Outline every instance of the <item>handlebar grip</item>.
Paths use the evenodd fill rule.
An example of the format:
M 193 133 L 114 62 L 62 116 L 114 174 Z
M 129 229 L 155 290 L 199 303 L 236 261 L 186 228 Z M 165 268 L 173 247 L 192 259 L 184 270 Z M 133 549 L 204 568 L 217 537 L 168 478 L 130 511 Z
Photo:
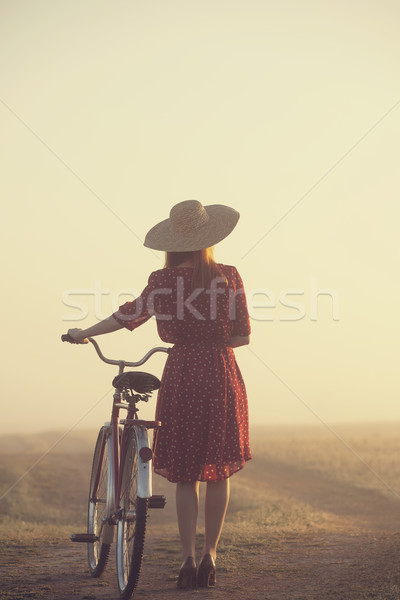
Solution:
M 63 334 L 61 337 L 61 341 L 63 342 L 67 342 L 77 344 L 81 342 L 77 342 L 68 334 Z

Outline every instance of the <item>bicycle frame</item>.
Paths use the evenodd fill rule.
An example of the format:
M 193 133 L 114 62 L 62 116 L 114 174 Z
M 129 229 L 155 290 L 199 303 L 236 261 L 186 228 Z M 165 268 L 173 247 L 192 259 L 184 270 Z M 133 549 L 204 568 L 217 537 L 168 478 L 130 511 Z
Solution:
M 161 422 L 153 421 L 146 421 L 138 419 L 135 409 L 130 405 L 121 402 L 121 392 L 115 388 L 113 396 L 113 404 L 110 422 L 105 423 L 104 428 L 105 434 L 102 441 L 101 458 L 106 450 L 108 454 L 108 488 L 111 492 L 108 496 L 103 524 L 103 542 L 110 545 L 114 537 L 114 530 L 121 512 L 120 503 L 120 498 L 128 432 L 134 427 L 138 446 L 138 485 L 137 496 L 141 498 L 148 498 L 152 497 L 151 454 L 148 429 L 161 426 Z M 169 348 L 157 347 L 149 351 L 141 360 L 134 362 L 107 359 L 102 353 L 96 341 L 92 338 L 88 338 L 93 345 L 100 358 L 105 362 L 119 367 L 119 374 L 123 373 L 125 367 L 136 367 L 142 365 L 156 352 L 169 352 Z M 96 495 L 100 479 L 100 466 L 102 461 L 100 459 L 92 494 Z M 120 409 L 127 409 L 127 419 L 119 419 Z M 140 452 L 145 448 L 149 448 L 148 452 Z

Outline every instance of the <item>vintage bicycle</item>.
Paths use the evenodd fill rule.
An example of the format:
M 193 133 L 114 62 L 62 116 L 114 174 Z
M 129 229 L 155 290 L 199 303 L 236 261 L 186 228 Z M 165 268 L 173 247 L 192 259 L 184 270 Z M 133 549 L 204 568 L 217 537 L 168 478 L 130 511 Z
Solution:
M 114 389 L 111 419 L 100 429 L 95 447 L 90 480 L 87 523 L 87 532 L 71 534 L 71 541 L 87 543 L 89 571 L 93 577 L 99 577 L 104 571 L 116 531 L 116 554 L 117 576 L 120 597 L 124 600 L 130 599 L 137 584 L 142 563 L 148 509 L 164 508 L 166 501 L 165 495 L 152 495 L 152 458 L 153 454 L 150 444 L 149 430 L 161 427 L 161 422 L 157 421 L 140 420 L 138 416 L 138 404 L 149 400 L 153 391 L 160 387 L 160 380 L 150 373 L 139 371 L 123 371 L 127 367 L 139 367 L 157 352 L 168 352 L 170 348 L 156 347 L 150 350 L 143 358 L 136 362 L 108 359 L 102 353 L 96 341 L 92 338 L 88 338 L 102 361 L 119 367 L 119 372 L 112 382 Z M 76 343 L 70 335 L 65 334 L 60 338 L 65 342 Z M 126 418 L 120 420 L 119 415 L 121 409 L 127 411 Z

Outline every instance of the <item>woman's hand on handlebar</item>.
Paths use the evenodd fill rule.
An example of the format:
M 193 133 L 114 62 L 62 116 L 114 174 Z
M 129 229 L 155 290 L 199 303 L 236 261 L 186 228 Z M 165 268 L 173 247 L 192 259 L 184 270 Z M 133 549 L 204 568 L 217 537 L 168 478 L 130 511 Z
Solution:
M 90 338 L 94 336 L 109 333 L 124 328 L 112 315 L 107 318 L 84 330 L 77 328 L 69 329 L 67 334 L 62 337 L 62 341 L 67 341 L 73 343 L 88 343 Z M 68 336 L 74 340 L 68 339 Z
M 83 330 L 79 328 L 71 328 L 73 329 L 69 329 L 67 333 L 74 339 L 76 343 L 88 343 L 89 341 L 83 332 L 85 330 Z

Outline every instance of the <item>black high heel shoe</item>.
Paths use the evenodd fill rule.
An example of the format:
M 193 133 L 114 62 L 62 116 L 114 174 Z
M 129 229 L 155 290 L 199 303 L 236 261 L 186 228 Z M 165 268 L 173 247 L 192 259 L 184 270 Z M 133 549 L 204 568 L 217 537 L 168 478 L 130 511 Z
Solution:
M 211 587 L 215 586 L 216 580 L 216 569 L 215 562 L 210 554 L 205 554 L 200 563 L 197 572 L 197 587 Z
M 181 589 L 194 588 L 196 587 L 196 567 L 195 562 L 193 557 L 189 556 L 183 563 L 180 570 L 178 577 L 177 583 L 177 587 Z

